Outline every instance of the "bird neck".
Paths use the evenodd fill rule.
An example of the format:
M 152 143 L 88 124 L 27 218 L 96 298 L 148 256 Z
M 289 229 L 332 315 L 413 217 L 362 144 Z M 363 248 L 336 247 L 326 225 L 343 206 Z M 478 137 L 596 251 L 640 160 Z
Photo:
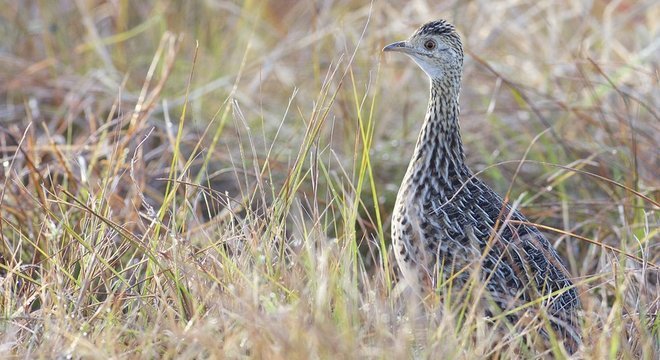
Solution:
M 465 159 L 458 120 L 459 116 L 459 105 L 458 101 L 460 89 L 460 76 L 452 78 L 446 78 L 442 80 L 431 80 L 430 97 L 427 113 L 414 150 L 413 160 L 410 165 L 409 171 L 427 176 L 444 178 L 448 183 L 455 174 L 461 177 L 469 175 L 469 171 L 465 163 Z

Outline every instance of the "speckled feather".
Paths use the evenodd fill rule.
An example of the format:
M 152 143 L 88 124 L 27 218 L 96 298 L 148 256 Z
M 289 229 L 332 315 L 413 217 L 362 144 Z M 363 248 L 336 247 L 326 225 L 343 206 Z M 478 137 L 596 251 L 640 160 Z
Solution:
M 490 297 L 501 310 L 509 310 L 523 303 L 557 292 L 543 302 L 555 330 L 564 337 L 568 349 L 572 352 L 579 342 L 577 323 L 578 296 L 560 257 L 548 241 L 535 227 L 528 225 L 524 216 L 504 203 L 502 199 L 466 167 L 458 122 L 459 112 L 458 100 L 462 68 L 462 44 L 452 25 L 444 21 L 436 21 L 423 25 L 410 39 L 439 35 L 460 57 L 457 65 L 445 68 L 441 79 L 431 79 L 430 101 L 426 116 L 409 166 L 398 194 L 392 222 L 392 234 L 397 260 L 406 282 L 417 291 L 427 291 L 438 286 L 438 274 L 455 274 L 465 267 L 477 266 Z M 454 278 L 454 288 L 468 282 L 469 272 L 463 272 Z

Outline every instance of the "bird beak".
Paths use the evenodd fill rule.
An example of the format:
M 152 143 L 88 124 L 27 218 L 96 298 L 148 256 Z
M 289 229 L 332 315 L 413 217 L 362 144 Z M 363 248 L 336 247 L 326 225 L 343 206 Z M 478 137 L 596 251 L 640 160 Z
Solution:
M 382 51 L 385 52 L 397 52 L 410 53 L 411 49 L 406 41 L 399 41 L 401 42 L 396 42 L 388 45 L 383 48 Z

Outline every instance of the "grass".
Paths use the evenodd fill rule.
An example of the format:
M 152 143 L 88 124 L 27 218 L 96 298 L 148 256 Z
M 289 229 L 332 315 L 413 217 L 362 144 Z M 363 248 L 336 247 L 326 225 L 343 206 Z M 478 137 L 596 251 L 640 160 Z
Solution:
M 425 21 L 442 16 L 457 25 L 468 52 L 461 99 L 464 141 L 472 168 L 499 192 L 519 202 L 529 218 L 543 228 L 570 266 L 582 299 L 584 344 L 577 358 L 657 358 L 660 353 L 658 183 L 658 19 L 660 8 L 654 1 L 525 2 L 519 1 L 363 3 L 351 0 L 308 2 L 283 1 L 34 1 L 7 2 L 1 12 L 0 72 L 3 101 L 0 105 L 0 237 L 0 353 L 3 358 L 387 358 L 566 357 L 558 343 L 544 355 L 527 348 L 521 337 L 536 333 L 534 328 L 505 335 L 490 331 L 471 303 L 457 304 L 434 294 L 422 309 L 412 310 L 401 287 L 389 240 L 390 212 L 425 110 L 428 86 L 422 72 L 406 59 L 381 56 L 383 45 L 404 38 Z

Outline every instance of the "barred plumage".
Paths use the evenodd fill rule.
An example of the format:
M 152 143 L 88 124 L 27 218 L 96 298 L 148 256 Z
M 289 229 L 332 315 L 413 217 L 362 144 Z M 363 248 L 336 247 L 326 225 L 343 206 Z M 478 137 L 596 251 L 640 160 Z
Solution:
M 549 315 L 553 329 L 560 335 L 569 351 L 574 353 L 580 341 L 577 323 L 578 296 L 560 257 L 548 241 L 535 227 L 528 225 L 524 216 L 503 202 L 502 198 L 472 174 L 466 165 L 458 122 L 459 110 L 458 100 L 463 63 L 462 42 L 451 24 L 441 20 L 428 23 L 419 28 L 408 40 L 387 45 L 383 50 L 402 52 L 410 56 L 430 77 L 431 83 L 429 106 L 412 158 L 398 194 L 392 220 L 392 236 L 397 260 L 405 281 L 418 292 L 429 291 L 437 286 L 439 274 L 457 274 L 453 281 L 459 287 L 468 281 L 469 273 L 458 271 L 466 267 L 477 266 L 490 297 L 501 310 L 510 310 L 523 303 L 547 296 L 543 303 Z

